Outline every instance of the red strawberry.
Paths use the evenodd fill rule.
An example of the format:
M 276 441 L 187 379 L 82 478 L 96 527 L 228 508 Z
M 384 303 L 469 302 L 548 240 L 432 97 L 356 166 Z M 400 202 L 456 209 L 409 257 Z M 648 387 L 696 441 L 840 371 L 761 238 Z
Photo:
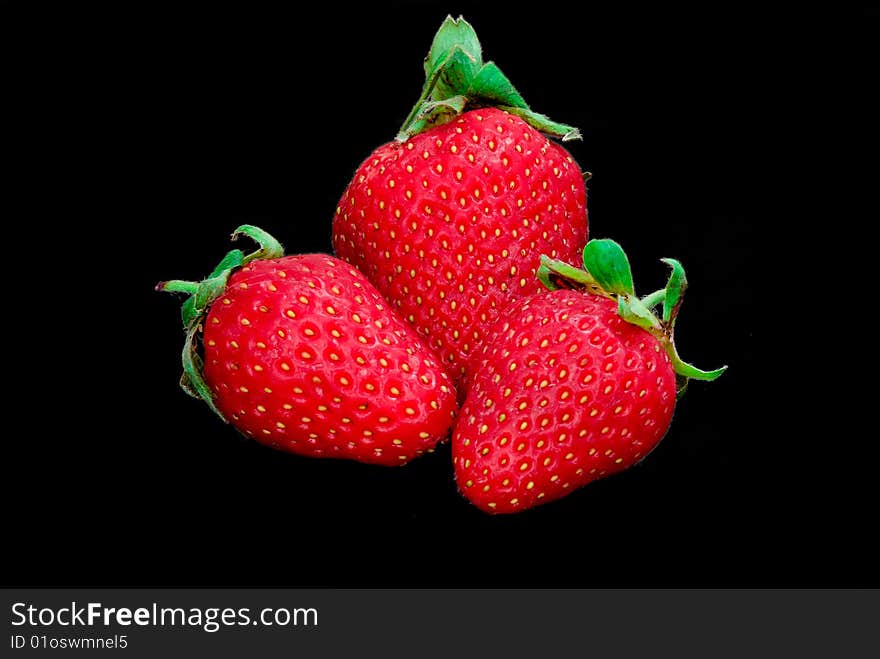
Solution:
M 447 374 L 425 343 L 390 308 L 364 276 L 349 265 L 328 255 L 310 254 L 283 257 L 281 246 L 263 231 L 247 225 L 235 230 L 259 241 L 263 248 L 248 257 L 233 249 L 210 277 L 200 284 L 176 281 L 160 283 L 160 290 L 192 294 L 184 306 L 184 324 L 187 332 L 182 385 L 244 434 L 270 446 L 306 456 L 346 458 L 383 465 L 400 465 L 431 449 L 447 435 L 455 415 L 455 390 Z M 199 357 L 195 342 L 202 326 L 204 361 Z
M 628 262 L 616 242 L 594 239 L 584 251 L 585 272 L 548 259 L 539 275 L 552 289 L 563 283 L 589 289 L 544 291 L 511 306 L 493 328 L 483 348 L 478 367 L 454 432 L 452 446 L 457 484 L 461 492 L 480 509 L 493 513 L 513 513 L 559 498 L 592 481 L 626 469 L 643 458 L 659 443 L 670 425 L 676 400 L 676 378 L 716 379 L 725 368 L 706 373 L 680 361 L 672 341 L 673 327 L 685 285 L 684 273 L 678 261 L 666 259 L 674 268 L 667 287 L 640 300 L 634 294 Z M 663 302 L 663 314 L 659 319 L 650 308 Z
M 333 222 L 333 244 L 336 255 L 359 268 L 441 356 L 455 378 L 465 371 L 469 357 L 481 345 L 489 326 L 509 303 L 540 290 L 535 275 L 542 253 L 574 264 L 587 237 L 586 195 L 583 175 L 569 153 L 539 131 L 569 139 L 580 136 L 574 128 L 557 124 L 531 111 L 492 61 L 483 65 L 479 42 L 469 24 L 448 18 L 437 34 L 425 64 L 427 78 L 426 87 L 396 141 L 380 146 L 358 169 L 340 201 Z

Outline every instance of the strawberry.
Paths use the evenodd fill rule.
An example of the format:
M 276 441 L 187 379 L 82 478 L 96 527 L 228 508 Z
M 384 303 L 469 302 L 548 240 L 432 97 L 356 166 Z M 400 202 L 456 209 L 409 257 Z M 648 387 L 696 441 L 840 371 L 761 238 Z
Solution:
M 469 358 L 483 342 L 488 328 L 508 304 L 539 291 L 540 285 L 535 276 L 542 252 L 560 260 L 576 263 L 587 236 L 587 215 L 584 177 L 571 155 L 541 132 L 567 139 L 579 137 L 577 130 L 531 111 L 494 62 L 483 63 L 480 44 L 466 20 L 449 17 L 438 31 L 425 63 L 426 86 L 396 140 L 379 147 L 361 164 L 340 200 L 333 221 L 332 239 L 336 255 L 359 268 L 441 357 L 463 388 Z
M 677 355 L 672 333 L 686 283 L 682 266 L 676 260 L 664 259 L 674 268 L 666 287 L 642 299 L 635 296 L 628 261 L 619 246 L 611 240 L 592 240 L 584 250 L 585 271 L 545 258 L 538 275 L 549 289 L 514 303 L 491 329 L 480 355 L 480 362 L 453 434 L 452 447 L 457 485 L 465 497 L 482 510 L 492 513 L 512 513 L 557 499 L 594 480 L 619 472 L 642 460 L 657 445 L 670 427 L 676 400 L 677 377 L 682 390 L 688 379 L 714 380 L 725 367 L 707 373 L 683 362 Z M 651 309 L 662 302 L 662 315 L 658 317 Z
M 306 456 L 345 458 L 382 465 L 400 465 L 431 449 L 448 434 L 456 412 L 454 387 L 445 370 L 414 330 L 399 318 L 360 272 L 332 256 L 320 254 L 282 256 L 282 246 L 260 229 L 245 224 L 232 235 L 249 235 L 261 244 L 261 249 L 246 257 L 240 250 L 232 250 L 209 278 L 199 284 L 174 280 L 161 283 L 157 289 L 191 294 L 182 309 L 187 338 L 183 354 L 184 376 L 180 384 L 192 395 L 204 399 L 215 412 L 247 436 L 273 447 Z M 204 358 L 200 357 L 197 340 L 201 332 Z

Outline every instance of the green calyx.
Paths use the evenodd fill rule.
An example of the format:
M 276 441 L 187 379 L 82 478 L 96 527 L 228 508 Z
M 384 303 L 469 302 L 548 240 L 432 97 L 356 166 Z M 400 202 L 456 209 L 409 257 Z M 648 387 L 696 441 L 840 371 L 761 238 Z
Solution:
M 548 289 L 573 288 L 595 295 L 600 295 L 617 301 L 618 315 L 626 321 L 644 329 L 657 338 L 669 356 L 678 380 L 678 395 L 683 394 L 690 379 L 709 381 L 715 380 L 727 369 L 726 365 L 711 371 L 701 370 L 683 361 L 678 354 L 674 341 L 674 327 L 687 285 L 684 269 L 679 261 L 667 257 L 661 260 L 672 268 L 666 286 L 643 297 L 638 297 L 635 292 L 630 265 L 625 253 L 619 244 L 609 239 L 593 239 L 588 242 L 583 251 L 584 269 L 579 269 L 560 261 L 554 260 L 542 255 L 537 277 Z M 654 309 L 661 307 L 659 315 Z
M 197 336 L 211 303 L 224 292 L 229 276 L 237 269 L 255 260 L 279 258 L 283 255 L 283 247 L 276 239 L 262 229 L 252 225 L 242 225 L 234 231 L 231 238 L 235 240 L 241 235 L 248 236 L 260 245 L 259 249 L 246 256 L 242 250 L 234 249 L 228 252 L 208 277 L 200 282 L 173 280 L 161 282 L 155 287 L 158 292 L 183 293 L 188 295 L 181 308 L 182 323 L 186 337 L 182 354 L 183 374 L 180 381 L 181 388 L 193 397 L 201 399 L 223 420 L 227 421 L 215 406 L 213 393 L 202 376 L 203 363 L 198 351 Z
M 397 140 L 401 142 L 433 126 L 444 123 L 467 110 L 479 107 L 497 107 L 521 118 L 539 131 L 566 141 L 582 137 L 577 128 L 552 121 L 544 115 L 532 111 L 517 90 L 494 62 L 483 62 L 481 45 L 472 26 L 462 17 L 455 19 L 448 15 L 436 34 L 424 63 L 426 78 L 422 93 L 398 133 Z

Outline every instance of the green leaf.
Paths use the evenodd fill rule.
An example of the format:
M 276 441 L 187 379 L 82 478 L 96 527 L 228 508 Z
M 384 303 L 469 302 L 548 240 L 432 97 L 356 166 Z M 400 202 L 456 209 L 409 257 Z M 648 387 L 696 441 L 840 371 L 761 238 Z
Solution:
M 251 238 L 260 245 L 259 249 L 249 255 L 245 256 L 242 250 L 234 249 L 228 252 L 212 272 L 210 276 L 198 284 L 193 301 L 193 311 L 200 314 L 218 297 L 223 294 L 229 277 L 234 269 L 254 260 L 268 258 L 277 258 L 283 254 L 283 248 L 279 242 L 267 232 L 253 225 L 242 225 L 235 230 L 232 235 L 232 240 L 236 240 L 239 235 L 245 235 Z
M 179 280 L 171 280 L 167 281 L 161 282 L 156 286 L 156 290 L 161 292 L 194 294 L 198 287 L 198 283 L 194 282 Z
M 227 253 L 218 265 L 217 265 L 208 278 L 212 278 L 221 274 L 222 272 L 242 265 L 244 258 L 244 253 L 238 249 L 234 249 Z
M 687 391 L 690 380 L 689 378 L 676 374 L 676 401 L 681 400 Z
M 465 64 L 463 60 L 458 60 L 454 65 L 468 67 L 467 73 L 469 79 L 473 79 L 482 64 L 482 52 L 480 43 L 472 26 L 462 17 L 455 19 L 448 15 L 435 35 L 424 65 L 426 80 L 430 80 L 439 68 L 445 64 L 454 50 L 458 50 L 470 64 Z M 450 95 L 456 95 L 465 90 L 460 90 Z
M 181 318 L 185 330 L 189 330 L 201 317 L 201 311 L 197 310 L 195 304 L 195 295 L 193 294 L 186 300 L 184 302 L 181 307 Z
M 194 307 L 197 312 L 202 312 L 218 297 L 224 292 L 231 270 L 227 269 L 216 276 L 203 280 L 199 285 L 199 287 L 194 297 Z
M 200 328 L 200 324 L 195 324 L 187 333 L 182 355 L 182 360 L 184 372 L 180 383 L 182 388 L 189 394 L 205 401 L 211 409 L 215 413 L 225 422 L 227 421 L 214 404 L 213 394 L 202 376 L 202 361 L 197 352 L 195 338 Z
M 432 87 L 428 97 L 433 100 L 444 100 L 451 97 L 464 94 L 470 87 L 476 75 L 476 69 L 470 56 L 459 47 L 454 47 L 449 53 L 447 57 L 435 71 L 435 75 L 428 79 Z
M 671 258 L 665 258 L 661 261 L 669 265 L 672 269 L 666 286 L 664 299 L 662 319 L 665 324 L 675 320 L 674 319 L 677 314 L 687 286 L 687 282 L 684 269 L 680 262 Z
M 462 112 L 467 102 L 467 97 L 460 95 L 441 100 L 425 103 L 422 110 L 421 115 L 426 115 L 438 112 L 454 113 L 455 114 Z
M 551 276 L 552 272 L 547 266 L 542 263 L 539 267 L 536 272 L 537 277 L 544 287 L 551 291 L 560 289 L 559 287 L 553 280 Z
M 713 381 L 726 371 L 727 367 L 726 365 L 711 371 L 705 371 L 685 362 L 679 357 L 676 347 L 672 341 L 667 341 L 664 346 L 673 366 L 674 371 L 677 375 L 692 379 L 704 381 Z
M 604 294 L 590 274 L 582 269 L 576 268 L 562 261 L 552 259 L 542 254 L 540 258 L 540 265 L 537 271 L 536 275 L 543 285 L 550 290 L 556 290 L 562 288 L 571 288 L 586 289 L 589 293 L 600 295 Z
M 666 288 L 652 292 L 652 293 L 641 298 L 642 304 L 650 309 L 651 309 L 664 300 L 666 295 Z
M 183 293 L 189 294 L 187 298 L 182 304 L 181 309 L 181 318 L 184 329 L 189 330 L 193 323 L 199 319 L 201 313 L 195 309 L 195 295 L 199 289 L 200 283 L 181 280 L 169 280 L 158 283 L 155 288 L 158 292 Z
M 420 132 L 429 126 L 435 123 L 442 122 L 446 117 L 450 115 L 454 116 L 462 112 L 467 101 L 466 97 L 462 96 L 455 96 L 444 100 L 428 102 L 423 105 L 417 117 L 414 121 L 411 126 L 415 133 Z
M 521 118 L 529 124 L 541 132 L 548 135 L 559 138 L 563 142 L 582 138 L 580 131 L 577 128 L 550 120 L 547 116 L 533 111 L 526 108 L 519 108 L 511 106 L 500 106 L 500 108 Z
M 691 379 L 706 381 L 712 381 L 716 379 L 726 371 L 727 367 L 726 365 L 711 371 L 705 371 L 697 368 L 683 361 L 679 361 L 673 364 L 676 373 Z
M 260 249 L 244 257 L 242 264 L 246 264 L 257 259 L 269 259 L 280 258 L 284 253 L 283 245 L 270 234 L 264 230 L 253 225 L 241 225 L 232 234 L 231 239 L 236 240 L 241 235 L 247 236 L 256 242 L 260 245 Z M 226 258 L 230 257 L 229 253 Z
M 529 110 L 526 102 L 494 62 L 487 62 L 478 72 L 471 83 L 468 95 L 473 98 L 477 98 L 481 101 L 487 101 L 491 104 L 507 106 Z
M 622 295 L 618 297 L 618 314 L 625 320 L 630 323 L 648 330 L 657 330 L 661 329 L 659 321 L 649 308 L 644 305 L 637 297 L 627 297 Z
M 595 239 L 589 241 L 584 249 L 583 255 L 585 268 L 606 292 L 610 293 L 629 296 L 634 294 L 634 289 L 631 271 L 626 255 L 620 245 L 611 239 Z

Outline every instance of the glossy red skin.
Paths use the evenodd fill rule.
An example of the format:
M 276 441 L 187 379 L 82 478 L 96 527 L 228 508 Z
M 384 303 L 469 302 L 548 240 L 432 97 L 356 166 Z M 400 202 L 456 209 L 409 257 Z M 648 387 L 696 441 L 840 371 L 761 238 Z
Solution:
M 615 301 L 570 290 L 543 292 L 513 305 L 497 324 L 483 348 L 478 369 L 454 430 L 452 444 L 456 481 L 461 493 L 480 509 L 490 513 L 513 513 L 555 500 L 596 479 L 620 472 L 645 457 L 661 440 L 671 423 L 676 397 L 675 375 L 668 356 L 657 339 L 646 331 L 619 318 Z
M 403 143 L 393 142 L 379 147 L 358 169 L 340 201 L 333 222 L 333 244 L 336 255 L 359 268 L 439 354 L 462 388 L 469 358 L 480 347 L 489 326 L 509 303 L 542 289 L 535 275 L 542 254 L 577 265 L 587 237 L 586 191 L 581 171 L 568 152 L 516 117 L 492 107 L 463 113 L 458 119 L 415 136 Z
M 312 254 L 255 261 L 230 276 L 225 293 L 213 302 L 205 321 L 203 341 L 205 358 L 204 377 L 214 392 L 217 409 L 242 433 L 270 446 L 306 456 L 344 458 L 382 465 L 400 465 L 429 450 L 446 437 L 456 414 L 455 389 L 443 367 L 415 331 L 396 315 L 364 276 L 349 265 L 328 255 Z

